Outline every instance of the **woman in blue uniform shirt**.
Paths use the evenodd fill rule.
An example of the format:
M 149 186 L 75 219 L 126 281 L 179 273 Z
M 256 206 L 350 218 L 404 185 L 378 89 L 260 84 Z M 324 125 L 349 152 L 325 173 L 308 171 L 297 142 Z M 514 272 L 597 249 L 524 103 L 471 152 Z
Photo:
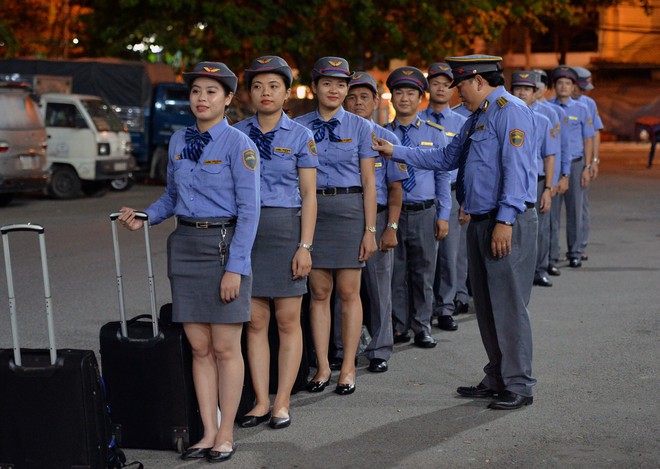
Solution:
M 239 123 L 235 127 L 247 134 L 259 148 L 261 176 L 261 217 L 252 253 L 253 279 L 251 320 L 247 326 L 247 348 L 251 375 L 256 396 L 256 406 L 239 420 L 242 427 L 252 427 L 266 421 L 275 429 L 288 427 L 291 422 L 289 410 L 291 392 L 300 366 L 302 354 L 302 331 L 300 322 L 302 295 L 307 292 L 306 282 L 312 266 L 311 252 L 316 218 L 316 169 L 318 162 L 313 136 L 309 129 L 291 120 L 283 111 L 283 107 L 290 94 L 293 77 L 291 69 L 283 58 L 275 56 L 263 56 L 253 61 L 245 76 L 251 99 L 257 111 L 256 115 Z M 268 335 L 270 315 L 270 298 L 274 298 L 275 314 L 279 332 L 278 389 L 271 416 L 269 394 L 270 354 Z
M 352 394 L 355 389 L 355 359 L 362 326 L 362 307 L 360 296 L 361 269 L 366 261 L 377 249 L 375 238 L 376 209 L 375 158 L 379 155 L 371 147 L 375 137 L 370 123 L 365 119 L 344 110 L 342 104 L 348 93 L 348 83 L 352 75 L 345 59 L 338 57 L 324 57 L 317 61 L 312 72 L 312 89 L 319 102 L 315 111 L 300 117 L 296 120 L 313 131 L 319 157 L 319 166 L 317 172 L 317 199 L 318 209 L 314 250 L 312 254 L 313 268 L 310 275 L 310 318 L 317 363 L 317 373 L 307 386 L 309 392 L 322 392 L 329 383 L 331 373 L 328 356 L 331 317 L 329 300 L 336 281 L 336 294 L 340 300 L 342 313 L 342 338 L 344 354 L 336 391 L 340 395 Z
M 233 427 L 242 392 L 244 369 L 240 343 L 243 323 L 250 320 L 251 273 L 250 256 L 259 217 L 259 170 L 256 147 L 246 135 L 228 125 L 224 112 L 236 91 L 237 78 L 224 64 L 217 62 L 200 62 L 190 73 L 184 73 L 184 78 L 190 88 L 191 109 L 196 118 L 196 125 L 175 132 L 170 140 L 167 184 L 164 194 L 145 211 L 151 223 L 156 224 L 174 215 L 178 218 L 177 228 L 168 238 L 168 275 L 171 283 L 174 321 L 182 323 L 193 352 L 193 377 L 204 430 L 202 439 L 184 452 L 181 459 L 203 459 L 216 462 L 228 459 L 234 454 Z M 141 229 L 143 222 L 135 218 L 134 209 L 123 207 L 119 219 L 129 230 Z M 221 422 L 218 428 L 218 403 L 221 411 Z

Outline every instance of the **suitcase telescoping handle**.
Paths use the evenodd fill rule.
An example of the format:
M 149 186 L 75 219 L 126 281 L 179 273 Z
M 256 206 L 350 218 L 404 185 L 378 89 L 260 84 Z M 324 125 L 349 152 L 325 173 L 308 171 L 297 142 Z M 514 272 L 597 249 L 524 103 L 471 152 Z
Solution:
M 22 362 L 20 350 L 20 343 L 17 322 L 15 297 L 8 236 L 10 232 L 21 231 L 30 231 L 38 233 L 42 266 L 45 298 L 50 357 L 51 365 L 55 364 L 57 359 L 52 310 L 52 300 L 49 281 L 44 228 L 39 225 L 34 225 L 29 224 L 16 224 L 1 226 L 0 231 L 2 237 L 6 271 L 9 301 L 11 328 L 13 342 L 14 360 L 16 366 L 22 366 Z
M 110 215 L 112 227 L 113 241 L 116 269 L 116 279 L 119 299 L 120 319 L 120 329 L 122 337 L 128 338 L 128 331 L 126 318 L 125 305 L 121 267 L 120 255 L 118 239 L 117 220 L 121 213 L 116 212 Z M 151 308 L 152 326 L 154 338 L 159 335 L 158 316 L 157 318 L 155 288 L 152 261 L 150 242 L 150 225 L 147 214 L 143 212 L 135 212 L 136 218 L 143 220 L 144 224 L 145 241 L 147 262 L 148 278 L 149 289 Z

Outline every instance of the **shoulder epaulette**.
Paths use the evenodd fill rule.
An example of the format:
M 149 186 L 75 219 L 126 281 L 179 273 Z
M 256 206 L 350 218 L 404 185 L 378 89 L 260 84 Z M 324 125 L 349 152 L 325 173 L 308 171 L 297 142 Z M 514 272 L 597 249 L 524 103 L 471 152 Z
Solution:
M 500 108 L 503 108 L 508 102 L 508 100 L 503 96 L 502 96 L 496 100 L 497 103 Z
M 441 131 L 444 131 L 445 129 L 443 126 L 435 122 L 428 120 L 426 120 L 425 123 L 430 126 L 435 128 Z

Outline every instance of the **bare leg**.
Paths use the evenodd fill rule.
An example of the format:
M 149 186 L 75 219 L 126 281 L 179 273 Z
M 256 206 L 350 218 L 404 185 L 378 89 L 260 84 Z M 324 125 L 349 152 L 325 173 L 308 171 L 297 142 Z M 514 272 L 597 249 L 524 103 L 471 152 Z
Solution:
M 247 351 L 250 368 L 250 372 L 256 397 L 256 403 L 253 409 L 246 415 L 262 416 L 268 413 L 270 409 L 269 384 L 270 352 L 268 338 L 268 333 L 270 314 L 270 308 L 268 298 L 257 298 L 253 297 L 251 304 L 251 321 L 246 325 L 247 329 Z
M 330 378 L 331 374 L 328 357 L 329 341 L 331 324 L 330 303 L 330 298 L 333 287 L 333 279 L 331 270 L 323 269 L 312 269 L 309 278 L 310 292 L 311 296 L 310 301 L 310 321 L 317 362 L 317 372 L 313 379 L 315 381 L 326 381 Z
M 231 451 L 233 444 L 233 427 L 241 397 L 244 374 L 244 365 L 241 350 L 241 341 L 242 323 L 236 324 L 211 324 L 213 344 L 217 361 L 219 400 L 221 415 L 221 423 L 212 448 L 216 451 Z
M 355 382 L 355 360 L 361 332 L 362 320 L 362 305 L 360 297 L 360 291 L 361 269 L 340 269 L 336 271 L 337 291 L 341 302 L 342 316 L 342 338 L 344 350 L 342 365 L 338 382 L 340 384 L 351 384 Z
M 278 389 L 273 408 L 273 417 L 285 418 L 289 416 L 289 412 L 291 392 L 300 366 L 302 355 L 302 332 L 300 320 L 302 296 L 295 297 L 279 298 L 275 300 L 276 316 L 280 341 L 278 359 Z
M 217 418 L 218 400 L 218 382 L 216 360 L 211 338 L 211 328 L 209 324 L 199 323 L 184 323 L 183 327 L 193 352 L 193 378 L 196 395 L 200 409 L 200 413 L 204 429 L 204 434 L 201 440 L 191 446 L 197 448 L 209 448 L 213 446 L 218 432 Z

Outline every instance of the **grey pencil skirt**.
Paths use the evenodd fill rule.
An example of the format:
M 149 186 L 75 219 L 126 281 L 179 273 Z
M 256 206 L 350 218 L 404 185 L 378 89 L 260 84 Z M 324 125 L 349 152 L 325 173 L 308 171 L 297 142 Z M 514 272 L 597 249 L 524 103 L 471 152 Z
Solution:
M 252 276 L 241 275 L 240 295 L 234 300 L 226 304 L 220 299 L 220 284 L 225 271 L 219 255 L 219 244 L 221 240 L 221 229 L 217 228 L 200 229 L 179 224 L 174 232 L 170 234 L 167 244 L 168 258 L 168 276 L 171 284 L 173 307 L 173 318 L 174 322 L 226 324 L 246 322 L 250 320 L 250 302 L 252 286 Z M 229 227 L 225 236 L 231 253 L 231 239 L 234 233 L 234 227 Z
M 365 263 L 358 260 L 360 246 L 365 229 L 365 225 L 362 193 L 329 196 L 317 194 L 317 216 L 312 255 L 312 268 L 334 269 L 349 268 L 361 268 Z
M 300 208 L 262 207 L 256 238 L 251 255 L 253 275 L 252 296 L 275 298 L 303 296 L 307 291 L 307 278 L 292 280 L 292 260 L 298 248 L 297 246 L 300 239 Z

